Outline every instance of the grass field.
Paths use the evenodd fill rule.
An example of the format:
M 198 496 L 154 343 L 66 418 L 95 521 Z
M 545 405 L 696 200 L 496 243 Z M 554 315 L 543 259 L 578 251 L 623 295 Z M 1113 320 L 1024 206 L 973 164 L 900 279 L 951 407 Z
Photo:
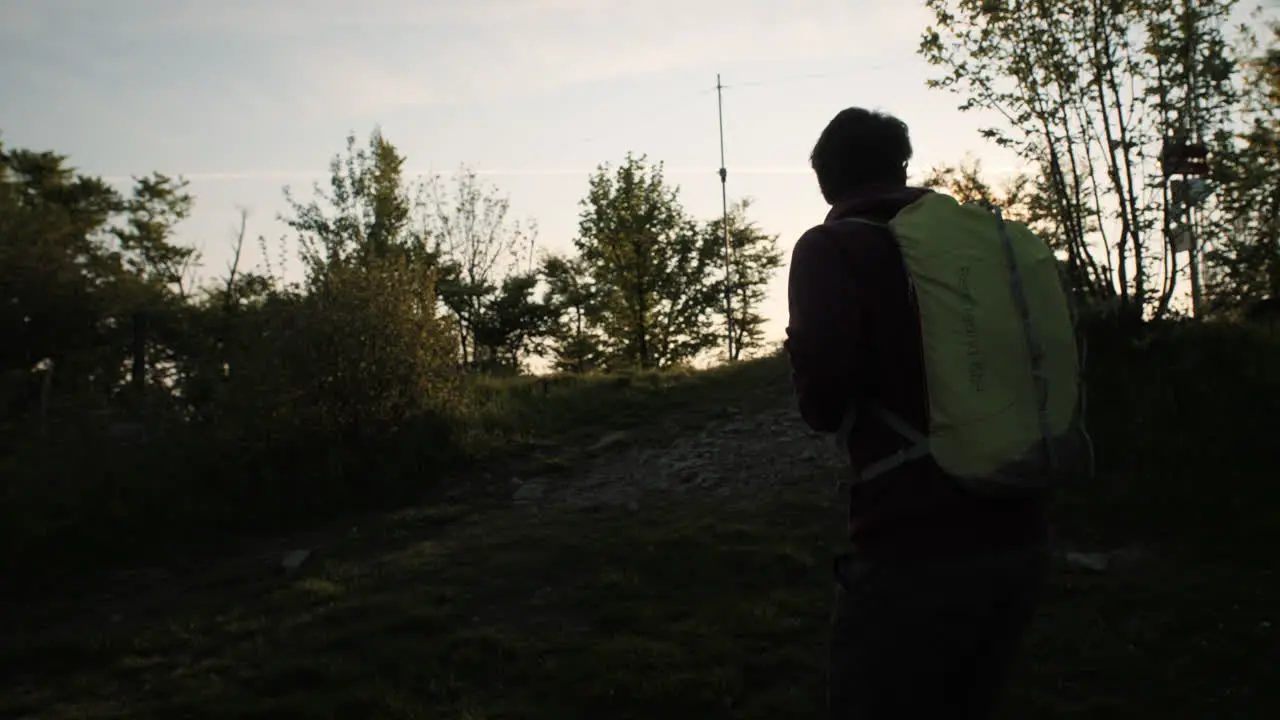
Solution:
M 641 511 L 516 508 L 498 501 L 508 480 L 495 470 L 491 486 L 478 478 L 451 499 L 346 523 L 306 536 L 314 555 L 293 574 L 279 567 L 286 541 L 252 555 L 121 579 L 92 593 L 10 612 L 0 652 L 0 716 L 20 718 L 197 717 L 284 718 L 820 718 L 823 707 L 825 628 L 830 608 L 829 560 L 841 550 L 843 509 L 815 495 L 747 507 L 700 501 L 646 504 Z M 1058 513 L 1063 541 L 1075 545 L 1136 543 L 1146 551 L 1140 562 L 1099 573 L 1060 564 L 1011 688 L 1005 712 L 1011 718 L 1280 718 L 1278 617 L 1280 582 L 1275 575 L 1277 493 L 1264 467 L 1274 451 L 1248 414 L 1218 415 L 1212 423 L 1161 410 L 1167 382 L 1240 357 L 1226 346 L 1182 364 L 1143 365 L 1166 357 L 1158 344 L 1096 384 L 1095 423 L 1103 471 L 1098 483 L 1068 492 Z M 571 473 L 612 430 L 655 445 L 734 409 L 747 412 L 786 402 L 785 366 L 770 359 L 715 372 L 541 385 L 537 380 L 492 387 L 494 413 L 505 419 L 510 453 L 496 469 Z M 1179 396 L 1188 407 L 1276 407 L 1273 380 L 1210 385 Z M 1222 439 L 1193 444 L 1211 426 Z M 1268 359 L 1250 360 L 1267 373 Z

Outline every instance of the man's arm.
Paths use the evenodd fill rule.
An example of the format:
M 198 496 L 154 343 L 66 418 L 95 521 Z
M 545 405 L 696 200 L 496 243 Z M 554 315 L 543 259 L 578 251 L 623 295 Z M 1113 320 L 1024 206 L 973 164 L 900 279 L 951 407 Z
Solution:
M 791 362 L 793 383 L 802 419 L 816 432 L 836 432 L 853 398 L 854 359 L 859 329 L 857 302 L 847 255 L 839 250 L 840 238 L 828 228 L 820 226 L 807 231 L 794 246 L 791 261 L 788 290 L 789 318 L 785 346 Z

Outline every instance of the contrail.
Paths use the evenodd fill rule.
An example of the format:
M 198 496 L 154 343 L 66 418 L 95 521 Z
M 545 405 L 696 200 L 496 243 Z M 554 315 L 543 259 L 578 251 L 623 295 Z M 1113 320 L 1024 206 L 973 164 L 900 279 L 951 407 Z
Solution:
M 327 179 L 331 173 L 315 171 L 231 171 L 227 172 L 196 172 L 178 174 L 183 178 L 195 182 L 233 182 L 260 181 L 291 182 Z M 475 175 L 489 177 L 585 177 L 597 171 L 595 167 L 585 168 L 525 168 L 493 169 L 473 168 Z M 813 172 L 807 166 L 753 167 L 736 168 L 731 171 L 736 175 L 763 176 L 808 175 Z M 714 175 L 719 171 L 715 166 L 700 167 L 664 167 L 664 173 L 671 176 Z M 420 178 L 437 176 L 450 177 L 454 171 L 418 170 L 405 170 L 404 176 L 414 178 Z M 1011 167 L 983 168 L 983 173 L 996 177 L 1008 176 L 1019 172 L 1021 168 Z M 103 176 L 104 181 L 116 183 L 131 183 L 131 177 L 122 175 Z
M 278 181 L 321 180 L 329 177 L 331 173 L 314 171 L 232 171 L 228 172 L 202 172 L 180 173 L 176 174 L 190 181 L 211 182 L 262 181 Z M 524 168 L 494 169 L 472 168 L 477 176 L 506 177 L 567 177 L 586 176 L 596 172 L 595 166 L 579 168 Z M 812 171 L 802 166 L 788 167 L 763 167 L 734 169 L 735 174 L 748 175 L 799 175 L 808 174 Z M 685 175 L 708 174 L 714 175 L 718 170 L 714 167 L 664 167 L 664 173 L 670 175 Z M 406 170 L 403 175 L 410 177 L 452 176 L 453 171 L 419 170 Z M 130 182 L 132 177 L 125 175 L 109 175 L 102 178 L 109 182 Z

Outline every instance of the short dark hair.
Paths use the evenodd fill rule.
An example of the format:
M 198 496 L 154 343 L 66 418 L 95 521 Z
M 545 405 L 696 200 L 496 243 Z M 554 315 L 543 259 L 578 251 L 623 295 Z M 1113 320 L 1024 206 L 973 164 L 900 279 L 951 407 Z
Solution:
M 810 156 L 811 167 L 815 171 L 822 194 L 828 203 L 834 204 L 859 187 L 870 185 L 906 185 L 906 165 L 913 155 L 907 124 L 888 114 L 851 106 L 838 113 L 823 130 Z

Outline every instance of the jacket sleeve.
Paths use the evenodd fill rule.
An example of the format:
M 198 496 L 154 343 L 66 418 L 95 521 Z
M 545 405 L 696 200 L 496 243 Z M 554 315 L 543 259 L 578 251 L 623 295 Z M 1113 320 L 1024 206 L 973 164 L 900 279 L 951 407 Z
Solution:
M 856 289 L 853 284 L 849 256 L 839 249 L 839 237 L 822 226 L 807 231 L 794 246 L 789 273 L 788 294 L 789 317 L 785 345 L 792 369 L 792 380 L 801 415 L 806 424 L 817 432 L 836 432 L 854 396 L 855 352 L 858 344 L 859 322 Z

